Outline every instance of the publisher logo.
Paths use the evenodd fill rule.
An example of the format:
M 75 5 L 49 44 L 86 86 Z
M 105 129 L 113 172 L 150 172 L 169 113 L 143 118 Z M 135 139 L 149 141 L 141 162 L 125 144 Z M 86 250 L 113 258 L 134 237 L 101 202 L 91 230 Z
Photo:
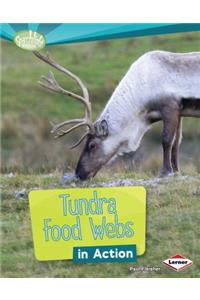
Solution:
M 183 270 L 192 265 L 194 263 L 191 260 L 179 254 L 174 255 L 176 256 L 172 256 L 167 259 L 163 261 L 164 264 L 170 268 L 171 268 L 176 271 L 178 272 Z
M 20 48 L 26 50 L 32 51 L 36 50 L 40 50 L 45 47 L 45 40 L 44 36 L 40 33 L 34 31 L 28 30 L 30 31 L 21 31 L 17 32 L 14 38 L 14 43 Z

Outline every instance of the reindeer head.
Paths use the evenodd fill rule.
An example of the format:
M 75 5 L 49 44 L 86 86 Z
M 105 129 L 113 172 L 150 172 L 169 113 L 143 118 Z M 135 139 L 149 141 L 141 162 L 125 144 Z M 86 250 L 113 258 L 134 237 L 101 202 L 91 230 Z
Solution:
M 84 148 L 78 162 L 76 169 L 76 176 L 82 180 L 84 180 L 90 177 L 94 177 L 98 171 L 102 166 L 106 164 L 110 157 L 110 153 L 105 153 L 104 145 L 104 141 L 105 141 L 109 133 L 108 130 L 108 126 L 106 120 L 101 120 L 103 121 L 99 121 L 94 124 L 94 130 L 96 130 L 92 133 L 90 132 L 87 134 L 86 141 Z
M 37 57 L 53 67 L 71 78 L 78 84 L 82 91 L 82 95 L 79 95 L 72 92 L 66 90 L 61 87 L 56 80 L 53 73 L 49 72 L 48 77 L 42 76 L 39 82 L 41 86 L 46 88 L 57 93 L 72 97 L 76 99 L 82 103 L 85 107 L 85 114 L 84 118 L 80 119 L 76 119 L 68 120 L 58 124 L 51 123 L 52 127 L 51 133 L 53 133 L 55 138 L 61 137 L 82 126 L 86 126 L 87 129 L 85 133 L 80 139 L 80 140 L 70 147 L 71 150 L 76 147 L 86 138 L 86 142 L 83 151 L 79 159 L 76 169 L 76 176 L 82 180 L 95 176 L 98 170 L 112 157 L 114 153 L 110 153 L 110 151 L 105 151 L 104 146 L 104 142 L 109 134 L 107 121 L 105 120 L 98 121 L 95 123 L 92 122 L 92 117 L 91 104 L 89 98 L 89 94 L 87 89 L 79 77 L 55 62 L 47 55 L 46 56 L 36 51 L 33 52 Z M 70 125 L 74 125 L 70 128 L 64 129 Z

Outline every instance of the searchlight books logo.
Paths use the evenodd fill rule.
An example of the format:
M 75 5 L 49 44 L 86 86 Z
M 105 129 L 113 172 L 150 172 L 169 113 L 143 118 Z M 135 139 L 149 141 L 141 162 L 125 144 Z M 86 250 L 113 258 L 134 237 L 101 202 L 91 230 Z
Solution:
M 189 259 L 179 254 L 174 255 L 176 256 L 172 256 L 162 262 L 166 265 L 166 266 L 178 272 L 183 270 L 187 268 L 193 264 L 193 262 Z
M 31 51 L 40 50 L 45 47 L 45 37 L 40 33 L 34 31 L 28 30 L 26 31 L 21 31 L 17 32 L 14 38 L 14 42 L 18 47 L 22 49 Z

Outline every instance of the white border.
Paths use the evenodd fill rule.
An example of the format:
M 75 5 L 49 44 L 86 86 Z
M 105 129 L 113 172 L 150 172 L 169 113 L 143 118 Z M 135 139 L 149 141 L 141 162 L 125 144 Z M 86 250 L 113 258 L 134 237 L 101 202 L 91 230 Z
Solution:
M 73 0 L 69 1 L 65 0 L 58 0 L 54 1 L 48 0 L 32 0 L 34 1 L 20 0 L 13 1 L 9 0 L 1 0 L 1 13 L 0 22 L 15 22 L 19 23 L 22 22 L 29 23 L 34 22 L 39 23 L 50 23 L 57 22 L 61 23 L 78 22 L 106 22 L 110 23 L 115 22 L 148 23 L 175 23 L 200 22 L 200 9 L 199 0 L 182 1 L 180 0 L 168 0 L 164 1 L 160 0 L 84 0 Z
M 160 299 L 164 300 L 175 299 L 187 300 L 198 294 L 197 292 L 199 288 L 199 279 L 144 279 L 133 279 L 128 279 L 50 279 L 2 279 L 0 282 L 1 298 L 6 300 L 15 299 L 25 300 L 45 299 L 51 300 L 59 299 L 102 300 L 106 299 L 110 300 L 135 299 L 154 299 L 152 300 Z

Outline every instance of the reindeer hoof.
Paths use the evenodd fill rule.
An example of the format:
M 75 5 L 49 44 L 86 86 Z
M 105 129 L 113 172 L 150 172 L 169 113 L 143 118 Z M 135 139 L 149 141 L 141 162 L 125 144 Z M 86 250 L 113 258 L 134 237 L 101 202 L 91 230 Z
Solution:
M 165 177 L 169 177 L 174 176 L 174 172 L 172 170 L 168 170 L 164 169 L 160 172 L 160 177 L 163 177 L 161 178 Z

